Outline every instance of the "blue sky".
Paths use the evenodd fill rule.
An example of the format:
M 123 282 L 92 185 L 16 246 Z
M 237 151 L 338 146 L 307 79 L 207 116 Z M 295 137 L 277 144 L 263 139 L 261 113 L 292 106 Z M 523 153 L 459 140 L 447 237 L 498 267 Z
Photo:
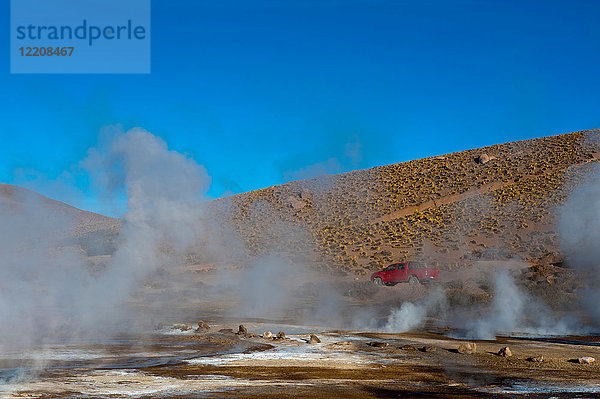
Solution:
M 139 126 L 163 138 L 171 149 L 186 153 L 205 166 L 213 181 L 208 193 L 213 197 L 252 190 L 325 173 L 338 173 L 503 142 L 600 127 L 600 23 L 600 3 L 596 1 L 334 1 L 241 1 L 157 0 L 152 2 L 152 73 L 148 75 L 10 75 L 8 27 L 0 44 L 0 113 L 2 120 L 0 155 L 0 182 L 23 185 L 83 208 L 115 215 L 118 211 L 100 203 L 77 166 L 104 126 L 120 124 L 126 129 Z M 9 25 L 9 7 L 6 3 L 0 12 L 5 25 Z

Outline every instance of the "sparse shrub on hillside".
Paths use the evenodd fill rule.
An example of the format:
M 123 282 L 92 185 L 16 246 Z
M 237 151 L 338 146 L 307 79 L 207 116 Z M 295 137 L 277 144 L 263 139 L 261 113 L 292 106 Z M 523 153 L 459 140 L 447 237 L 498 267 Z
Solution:
M 432 244 L 431 252 L 448 257 L 442 267 L 457 267 L 464 263 L 464 253 L 473 253 L 476 258 L 490 259 L 507 256 L 498 245 L 491 245 L 483 240 L 502 244 L 511 254 L 526 258 L 538 256 L 557 244 L 552 229 L 554 207 L 566 198 L 569 187 L 582 177 L 586 167 L 597 160 L 585 144 L 586 131 L 564 135 L 492 146 L 427 159 L 417 160 L 334 176 L 326 176 L 242 194 L 211 203 L 216 219 L 221 215 L 230 221 L 252 255 L 259 255 L 274 247 L 289 252 L 311 251 L 306 243 L 282 238 L 273 226 L 283 222 L 306 233 L 314 245 L 315 253 L 325 264 L 334 269 L 342 264 L 356 271 L 379 268 L 390 261 L 410 258 L 420 253 L 427 256 L 422 243 L 426 241 Z M 483 153 L 490 155 L 488 162 L 477 164 L 473 160 Z M 306 204 L 301 206 L 290 206 L 289 197 Z M 473 245 L 463 238 L 469 236 L 476 241 Z M 410 212 L 404 212 L 407 207 L 418 207 Z

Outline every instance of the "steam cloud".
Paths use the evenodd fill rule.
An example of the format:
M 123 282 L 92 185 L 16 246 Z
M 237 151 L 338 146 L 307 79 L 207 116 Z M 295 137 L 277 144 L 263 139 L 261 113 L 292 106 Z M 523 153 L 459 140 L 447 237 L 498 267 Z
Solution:
M 274 254 L 256 259 L 245 268 L 238 277 L 230 281 L 237 294 L 238 306 L 230 310 L 234 316 L 279 318 L 285 316 L 287 311 L 291 310 L 294 306 L 293 298 L 291 294 L 296 289 L 296 285 L 303 272 L 300 266 L 295 266 L 285 259 Z
M 446 297 L 442 289 L 436 289 L 419 302 L 405 302 L 398 308 L 392 309 L 386 323 L 380 330 L 384 332 L 396 333 L 409 331 L 424 325 L 427 316 L 438 315 L 444 313 L 447 309 L 447 304 Z
M 111 181 L 111 187 L 126 187 L 128 210 L 121 221 L 120 244 L 111 261 L 111 265 L 95 287 L 99 296 L 105 288 L 110 287 L 109 292 L 118 300 L 123 300 L 128 296 L 143 277 L 163 264 L 169 262 L 173 255 L 183 253 L 199 240 L 204 234 L 201 199 L 210 182 L 206 170 L 191 159 L 174 151 L 169 151 L 163 140 L 141 129 L 133 129 L 124 134 L 118 134 L 99 148 L 91 150 L 89 156 L 84 165 L 93 171 L 100 171 L 94 176 L 101 182 Z
M 77 217 L 69 218 L 62 214 L 52 214 L 35 196 L 27 195 L 0 203 L 0 249 L 2 256 L 0 263 L 0 348 L 43 344 L 45 340 L 62 340 L 91 331 L 96 337 L 127 319 L 126 307 L 122 306 L 145 276 L 197 241 L 204 234 L 200 202 L 210 180 L 204 168 L 188 157 L 168 149 L 163 140 L 139 128 L 122 133 L 118 128 L 112 130 L 82 163 L 96 182 L 111 195 L 117 195 L 123 189 L 127 197 L 127 211 L 122 220 L 118 248 L 104 270 L 98 274 L 89 269 L 81 249 L 68 243 L 67 236 L 77 228 Z
M 562 335 L 575 333 L 579 328 L 575 319 L 571 317 L 557 318 L 547 306 L 521 290 L 515 283 L 512 277 L 507 270 L 501 270 L 496 273 L 494 284 L 494 298 L 491 307 L 485 312 L 487 316 L 475 320 L 471 320 L 466 323 L 467 330 L 465 335 L 469 338 L 482 339 L 495 339 L 496 335 L 503 334 L 524 333 L 534 335 Z
M 378 328 L 372 321 L 360 320 L 355 327 L 362 329 L 377 329 L 383 332 L 396 333 L 414 330 L 425 326 L 428 317 L 433 317 L 438 325 L 445 323 L 455 326 L 459 330 L 451 334 L 459 338 L 492 340 L 498 335 L 507 335 L 522 334 L 540 336 L 576 334 L 585 334 L 590 332 L 589 328 L 583 325 L 576 315 L 559 316 L 540 300 L 527 293 L 516 284 L 513 275 L 501 264 L 497 264 L 493 280 L 494 286 L 492 303 L 488 306 L 472 305 L 465 309 L 454 308 L 449 305 L 444 290 L 440 287 L 428 293 L 420 300 L 402 303 L 400 307 L 392 308 L 384 325 Z
M 600 293 L 599 289 L 600 283 L 600 168 L 596 167 L 587 177 L 585 181 L 571 193 L 569 199 L 559 211 L 559 227 L 562 249 L 565 254 L 570 265 L 587 277 L 588 287 L 579 292 L 583 308 L 592 319 L 597 328 L 600 324 Z

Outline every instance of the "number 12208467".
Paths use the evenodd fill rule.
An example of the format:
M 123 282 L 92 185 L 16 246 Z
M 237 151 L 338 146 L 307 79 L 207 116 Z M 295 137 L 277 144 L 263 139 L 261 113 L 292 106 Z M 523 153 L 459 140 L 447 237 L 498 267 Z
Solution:
M 19 50 L 21 56 L 72 56 L 74 51 L 74 47 L 20 47 Z

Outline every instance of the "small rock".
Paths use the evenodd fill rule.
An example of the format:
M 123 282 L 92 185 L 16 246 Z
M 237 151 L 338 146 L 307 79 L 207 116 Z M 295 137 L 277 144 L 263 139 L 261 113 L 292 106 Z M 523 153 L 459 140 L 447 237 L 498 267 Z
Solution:
M 234 334 L 234 333 L 233 329 L 229 328 L 225 328 L 218 330 L 219 333 L 226 334 Z
M 287 198 L 287 202 L 288 206 L 292 208 L 293 210 L 297 210 L 301 209 L 308 204 L 307 203 L 307 202 L 303 200 L 298 197 L 291 196 Z
M 238 332 L 235 334 L 240 335 L 245 335 L 247 334 L 247 330 L 243 325 L 239 325 Z
M 578 363 L 581 364 L 590 364 L 594 362 L 595 362 L 595 358 L 590 356 L 586 356 L 578 358 Z
M 272 332 L 268 331 L 266 331 L 262 334 L 262 338 L 268 339 L 273 337 L 273 336 Z
M 526 360 L 528 360 L 532 362 L 537 362 L 539 363 L 544 362 L 544 357 L 540 355 L 540 356 L 531 357 Z
M 250 332 L 246 334 L 245 337 L 248 338 L 255 338 L 260 337 L 257 334 Z
M 403 346 L 399 348 L 402 350 L 411 351 L 415 351 L 418 349 L 415 346 L 411 345 L 403 345 Z
M 435 346 L 427 345 L 421 348 L 422 353 L 423 352 L 432 352 L 436 351 L 437 348 Z
M 471 354 L 476 352 L 476 344 L 474 343 L 461 343 L 457 349 L 458 353 L 465 354 Z
M 509 347 L 504 347 L 499 350 L 498 355 L 504 357 L 511 357 L 512 355 L 512 353 Z
M 475 162 L 479 164 L 485 164 L 491 160 L 490 156 L 488 154 L 482 153 L 477 157 L 475 158 Z
M 279 331 L 276 336 L 277 339 L 287 339 L 286 335 L 283 331 Z
M 319 343 L 322 341 L 314 334 L 310 334 L 310 336 L 308 342 L 310 344 Z
M 205 322 L 201 320 L 199 321 L 198 322 L 198 326 L 197 331 L 206 331 L 210 329 L 210 326 Z
M 380 348 L 387 347 L 389 344 L 385 342 L 377 342 L 373 341 L 375 342 L 368 342 L 367 345 L 374 347 Z
M 299 193 L 299 198 L 303 199 L 304 200 L 309 199 L 311 196 L 311 192 L 306 190 L 304 190 Z
M 185 324 L 181 324 L 181 323 L 179 324 L 175 324 L 171 327 L 174 329 L 178 329 L 182 331 L 188 331 L 192 329 L 193 328 Z

